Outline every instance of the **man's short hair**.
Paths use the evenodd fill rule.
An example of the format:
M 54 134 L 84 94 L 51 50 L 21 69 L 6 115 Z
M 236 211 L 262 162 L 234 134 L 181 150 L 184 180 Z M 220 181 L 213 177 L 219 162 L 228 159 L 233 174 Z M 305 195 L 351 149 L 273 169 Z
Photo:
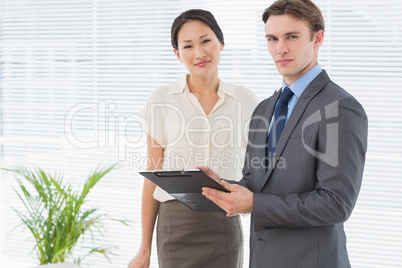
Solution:
M 277 0 L 270 6 L 265 10 L 262 16 L 262 20 L 266 23 L 268 19 L 271 15 L 290 15 L 298 19 L 305 21 L 309 26 L 312 34 L 320 30 L 324 31 L 325 27 L 324 20 L 321 11 L 312 1 L 308 0 Z

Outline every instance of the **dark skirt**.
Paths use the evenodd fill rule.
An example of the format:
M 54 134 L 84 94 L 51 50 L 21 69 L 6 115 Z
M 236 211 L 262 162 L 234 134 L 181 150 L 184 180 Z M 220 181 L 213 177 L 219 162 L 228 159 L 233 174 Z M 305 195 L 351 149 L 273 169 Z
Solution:
M 239 216 L 228 218 L 225 213 L 215 212 L 196 212 L 188 208 L 177 200 L 160 203 L 158 215 L 157 228 L 157 244 L 159 268 L 242 268 L 243 260 L 243 237 L 241 224 Z

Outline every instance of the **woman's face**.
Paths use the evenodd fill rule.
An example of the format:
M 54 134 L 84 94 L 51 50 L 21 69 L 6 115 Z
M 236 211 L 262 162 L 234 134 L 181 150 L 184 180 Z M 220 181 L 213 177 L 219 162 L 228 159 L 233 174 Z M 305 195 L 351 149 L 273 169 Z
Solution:
M 207 76 L 217 73 L 218 67 L 220 60 L 220 53 L 224 46 L 218 39 L 213 31 L 205 24 L 197 20 L 193 20 L 185 23 L 181 28 L 178 35 L 178 50 L 174 49 L 174 51 L 177 57 L 185 66 L 192 76 Z

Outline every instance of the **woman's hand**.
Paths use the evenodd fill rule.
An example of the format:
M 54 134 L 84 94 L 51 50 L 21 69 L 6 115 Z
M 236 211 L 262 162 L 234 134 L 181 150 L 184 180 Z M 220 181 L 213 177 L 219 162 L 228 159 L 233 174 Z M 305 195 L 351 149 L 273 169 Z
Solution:
M 136 256 L 132 259 L 128 265 L 128 268 L 149 268 L 150 264 L 150 254 L 143 252 L 139 251 Z
M 213 170 L 206 166 L 199 166 L 198 168 L 207 175 L 219 183 L 221 182 L 221 180 L 218 174 L 216 174 Z

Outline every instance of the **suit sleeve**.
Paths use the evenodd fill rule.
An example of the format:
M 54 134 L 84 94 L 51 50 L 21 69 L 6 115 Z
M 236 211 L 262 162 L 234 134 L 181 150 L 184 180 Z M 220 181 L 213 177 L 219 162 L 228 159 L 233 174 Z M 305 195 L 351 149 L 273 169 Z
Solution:
M 351 214 L 354 207 L 360 190 L 367 147 L 367 138 L 368 124 L 365 112 L 361 105 L 354 98 L 345 98 L 337 101 L 337 116 L 329 120 L 323 120 L 319 123 L 315 148 L 331 158 L 326 158 L 318 154 L 309 158 L 316 162 L 310 167 L 314 169 L 312 178 L 288 178 L 291 179 L 315 180 L 315 188 L 304 192 L 299 191 L 276 194 L 260 192 L 254 194 L 253 209 L 253 219 L 255 232 L 273 228 L 318 228 L 346 221 Z M 330 133 L 329 123 L 337 127 L 337 144 L 332 144 L 327 140 Z M 240 184 L 249 188 L 250 172 L 244 169 L 244 177 Z M 299 159 L 298 165 L 312 163 Z M 296 172 L 292 172 L 293 176 L 298 176 Z M 292 168 L 291 162 L 288 168 Z

